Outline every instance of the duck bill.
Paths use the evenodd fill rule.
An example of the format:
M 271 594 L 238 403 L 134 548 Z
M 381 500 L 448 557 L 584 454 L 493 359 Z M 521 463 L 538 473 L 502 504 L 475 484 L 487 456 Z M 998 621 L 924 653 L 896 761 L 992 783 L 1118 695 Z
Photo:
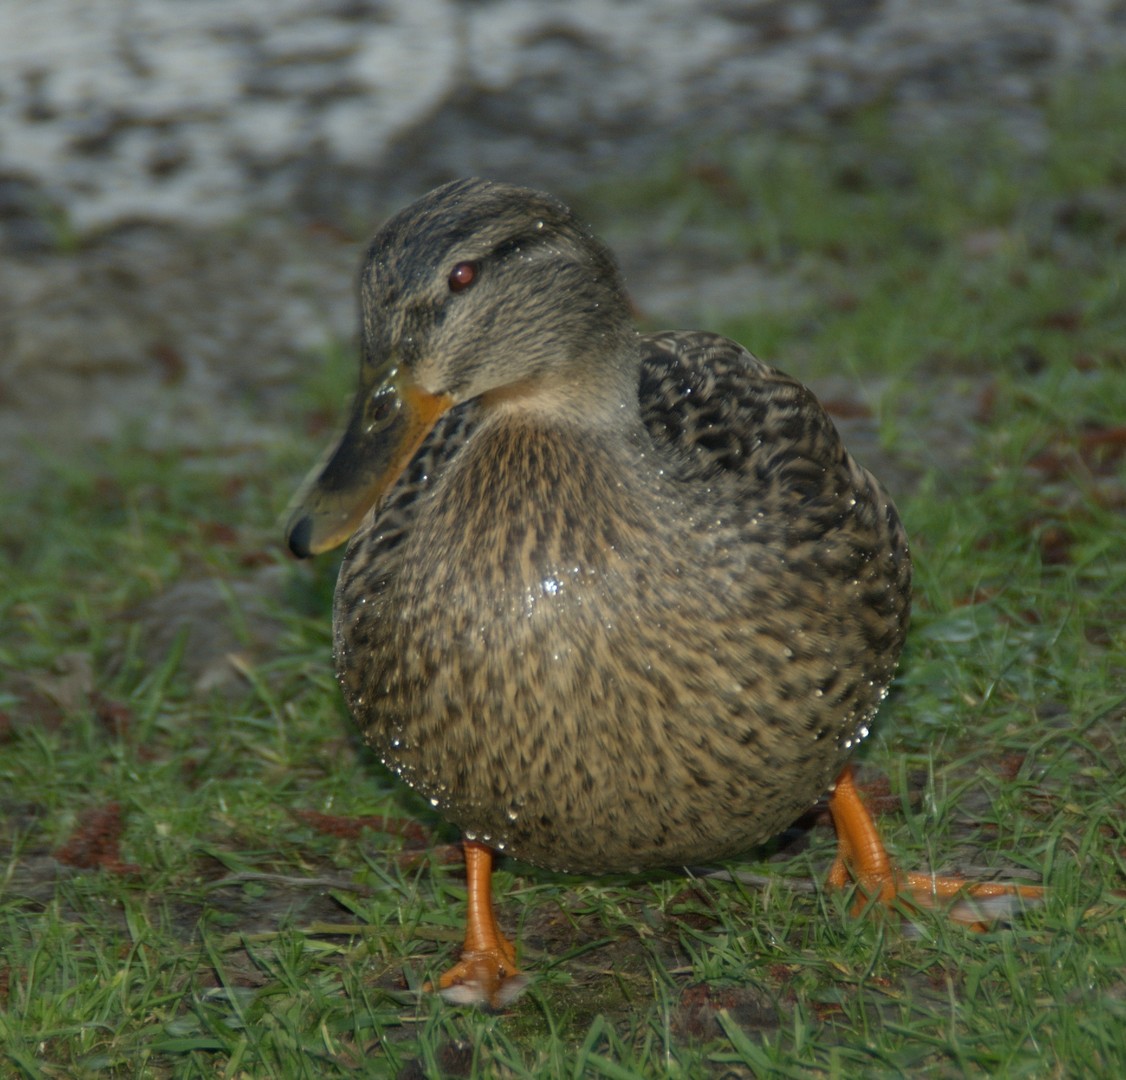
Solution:
M 394 484 L 440 416 L 453 405 L 448 395 L 434 395 L 419 388 L 408 376 L 394 369 L 384 382 L 371 391 L 361 390 L 355 401 L 347 428 L 319 465 L 309 474 L 291 503 L 285 531 L 289 549 L 300 558 L 330 550 L 350 539 L 368 512 Z

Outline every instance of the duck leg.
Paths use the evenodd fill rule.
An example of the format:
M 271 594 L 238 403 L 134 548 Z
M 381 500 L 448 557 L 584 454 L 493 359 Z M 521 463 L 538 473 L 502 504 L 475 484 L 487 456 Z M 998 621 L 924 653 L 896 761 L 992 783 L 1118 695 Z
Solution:
M 467 876 L 467 903 L 466 932 L 460 961 L 440 977 L 438 987 L 445 999 L 461 1004 L 477 1004 L 499 1009 L 514 1000 L 526 986 L 528 980 L 518 971 L 514 947 L 501 932 L 496 920 L 491 887 L 493 852 L 489 847 L 467 839 L 463 844 Z
M 855 784 L 852 765 L 846 765 L 838 779 L 830 799 L 830 811 L 838 837 L 838 851 L 826 879 L 827 886 L 844 889 L 855 878 L 861 893 L 853 910 L 858 915 L 868 903 L 877 902 L 886 907 L 899 900 L 913 907 L 935 907 L 937 902 L 963 896 L 971 900 L 989 901 L 1004 897 L 1035 901 L 1042 898 L 1044 889 L 1034 886 L 987 882 L 975 883 L 957 877 L 900 871 L 892 864 L 873 820 L 863 803 Z M 956 905 L 949 909 L 949 916 L 978 930 L 985 930 L 991 913 L 987 908 L 969 903 Z

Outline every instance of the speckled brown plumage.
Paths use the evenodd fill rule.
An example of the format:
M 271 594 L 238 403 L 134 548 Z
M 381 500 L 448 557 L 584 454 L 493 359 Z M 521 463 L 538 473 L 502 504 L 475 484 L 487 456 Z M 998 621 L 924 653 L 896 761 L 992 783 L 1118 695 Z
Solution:
M 607 250 L 556 199 L 476 179 L 441 187 L 391 220 L 372 243 L 362 281 L 366 367 L 353 427 L 360 431 L 378 367 L 453 403 L 362 523 L 348 547 L 335 597 L 335 656 L 347 704 L 381 758 L 472 838 L 550 868 L 594 873 L 708 861 L 737 854 L 788 825 L 830 785 L 886 693 L 903 642 L 909 605 L 910 565 L 904 531 L 887 493 L 848 454 L 812 392 L 725 339 L 708 333 L 635 334 L 619 275 Z M 291 530 L 296 550 L 308 549 L 309 521 L 298 512 Z M 472 288 L 453 288 L 450 267 L 469 265 Z

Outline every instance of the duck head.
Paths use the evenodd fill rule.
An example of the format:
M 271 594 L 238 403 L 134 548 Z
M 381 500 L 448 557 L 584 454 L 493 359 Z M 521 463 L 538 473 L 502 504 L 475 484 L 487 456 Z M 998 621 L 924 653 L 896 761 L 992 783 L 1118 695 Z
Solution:
M 295 495 L 286 529 L 289 546 L 300 557 L 328 550 L 346 541 L 401 473 L 441 415 L 458 404 L 480 397 L 501 407 L 581 412 L 586 423 L 636 403 L 635 340 L 625 290 L 612 255 L 562 202 L 544 193 L 491 181 L 468 178 L 440 187 L 391 218 L 370 243 L 361 275 L 362 345 L 359 385 L 344 434 Z

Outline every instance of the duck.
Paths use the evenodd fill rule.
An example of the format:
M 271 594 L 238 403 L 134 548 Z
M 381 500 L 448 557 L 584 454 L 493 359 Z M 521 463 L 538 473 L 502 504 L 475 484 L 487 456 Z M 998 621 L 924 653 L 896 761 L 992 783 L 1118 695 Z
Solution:
M 338 679 L 351 714 L 380 760 L 462 832 L 467 878 L 466 934 L 460 958 L 433 986 L 452 1000 L 503 1008 L 528 984 L 494 910 L 491 877 L 498 853 L 555 871 L 595 875 L 697 865 L 736 857 L 781 832 L 827 792 L 840 847 L 828 879 L 889 903 L 910 888 L 932 897 L 965 884 L 896 870 L 857 791 L 849 762 L 889 690 L 906 637 L 911 599 L 911 557 L 903 522 L 884 486 L 849 454 L 828 415 L 809 388 L 720 335 L 697 331 L 640 333 L 613 253 L 566 204 L 549 194 L 490 179 L 468 178 L 441 185 L 387 220 L 367 248 L 360 277 L 360 380 L 343 434 L 296 493 L 286 523 L 287 546 L 302 559 L 347 543 L 334 597 L 333 648 Z

